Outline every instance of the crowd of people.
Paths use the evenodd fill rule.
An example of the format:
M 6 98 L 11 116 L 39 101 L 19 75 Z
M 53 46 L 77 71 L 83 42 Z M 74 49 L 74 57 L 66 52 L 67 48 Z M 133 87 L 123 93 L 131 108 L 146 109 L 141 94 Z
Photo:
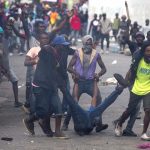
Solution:
M 146 26 L 144 27 L 139 26 L 137 22 L 131 23 L 131 20 L 124 15 L 119 20 L 119 14 L 116 14 L 116 17 L 112 23 L 104 12 L 98 19 L 95 13 L 94 18 L 90 23 L 89 30 L 87 35 L 88 15 L 88 11 L 84 12 L 80 10 L 79 5 L 77 5 L 70 11 L 64 7 L 60 7 L 56 5 L 50 8 L 48 4 L 43 5 L 39 3 L 32 5 L 16 3 L 11 4 L 9 7 L 3 3 L 0 4 L 0 30 L 1 34 L 0 55 L 0 76 L 6 76 L 12 84 L 15 100 L 14 107 L 23 107 L 28 114 L 23 120 L 24 125 L 31 135 L 35 135 L 34 125 L 37 120 L 44 133 L 49 137 L 54 136 L 58 138 L 65 139 L 69 138 L 62 132 L 67 130 L 71 117 L 73 118 L 74 128 L 75 132 L 81 136 L 90 134 L 94 128 L 97 133 L 108 128 L 108 124 L 104 124 L 102 120 L 102 114 L 117 98 L 122 93 L 125 88 L 129 88 L 130 96 L 127 108 L 119 118 L 114 121 L 115 131 L 115 136 L 138 136 L 132 130 L 142 103 L 143 100 L 144 114 L 144 124 L 141 139 L 146 140 L 150 140 L 150 138 L 147 134 L 147 130 L 150 122 L 150 51 L 150 40 L 149 19 L 146 20 Z M 110 43 L 109 41 L 111 31 L 113 31 L 114 40 L 119 41 L 120 45 L 128 44 L 132 57 L 132 62 L 129 70 L 124 78 L 119 74 L 113 74 L 118 83 L 116 87 L 108 97 L 102 100 L 98 84 L 99 79 L 105 74 L 107 70 L 99 52 L 95 49 L 98 45 L 99 41 L 101 41 L 101 49 L 104 53 L 104 38 L 107 42 L 107 47 L 106 52 L 108 52 Z M 19 100 L 18 95 L 18 79 L 10 64 L 9 58 L 10 54 L 12 55 L 14 49 L 18 49 L 19 56 L 26 53 L 24 64 L 27 68 L 26 75 L 26 100 L 23 105 Z M 78 104 L 80 97 L 84 92 L 91 96 L 91 101 L 90 108 L 86 111 Z M 80 36 L 82 40 L 82 46 L 78 49 L 74 49 L 70 46 L 77 44 L 77 40 Z M 71 75 L 74 83 L 72 95 L 70 93 L 70 84 L 68 75 L 68 71 Z M 53 132 L 50 125 L 50 118 L 53 114 L 55 118 L 55 131 Z M 122 130 L 122 125 L 130 116 L 126 129 Z M 58 90 L 62 91 L 63 97 L 62 103 L 58 94 Z M 68 65 L 68 56 L 72 54 L 72 58 Z M 65 112 L 67 112 L 63 124 L 62 122 L 62 118 Z M 98 63 L 100 72 L 96 73 L 96 69 Z

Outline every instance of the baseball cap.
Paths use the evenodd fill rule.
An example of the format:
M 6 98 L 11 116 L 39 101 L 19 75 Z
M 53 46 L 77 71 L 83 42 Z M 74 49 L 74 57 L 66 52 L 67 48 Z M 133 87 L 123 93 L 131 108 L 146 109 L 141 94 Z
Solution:
M 64 36 L 56 36 L 52 42 L 52 44 L 59 45 L 70 45 L 70 43 L 66 41 Z

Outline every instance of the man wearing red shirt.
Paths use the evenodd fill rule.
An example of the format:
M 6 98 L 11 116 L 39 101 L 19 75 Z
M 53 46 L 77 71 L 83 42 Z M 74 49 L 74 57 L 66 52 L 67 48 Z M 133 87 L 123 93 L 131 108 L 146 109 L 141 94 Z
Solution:
M 78 15 L 78 13 L 75 13 L 72 17 L 70 21 L 71 31 L 72 29 L 70 39 L 71 42 L 74 37 L 74 42 L 71 44 L 76 45 L 77 39 L 79 35 L 79 32 L 81 28 L 81 21 Z

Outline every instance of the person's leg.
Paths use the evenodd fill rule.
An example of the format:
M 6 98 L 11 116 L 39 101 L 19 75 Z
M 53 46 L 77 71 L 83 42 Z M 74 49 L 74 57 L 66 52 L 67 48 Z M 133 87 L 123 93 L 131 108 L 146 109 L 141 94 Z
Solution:
M 141 102 L 142 96 L 137 95 L 131 92 L 130 91 L 130 96 L 129 103 L 127 108 L 123 113 L 119 119 L 115 124 L 115 132 L 116 136 L 121 136 L 122 134 L 122 126 L 123 124 L 126 120 L 132 113 L 137 107 L 139 103 L 140 100 Z
M 78 103 L 79 99 L 79 98 L 82 92 L 81 85 L 82 84 L 79 85 L 78 83 L 74 83 L 73 91 L 73 95 L 74 101 L 75 99 Z M 71 111 L 69 107 L 68 106 L 67 114 L 65 118 L 63 123 L 62 130 L 64 130 L 64 131 L 68 129 L 68 126 L 71 119 Z M 67 99 L 66 95 L 65 97 Z M 67 94 L 63 94 L 65 95 Z
M 23 106 L 24 111 L 27 113 L 31 112 L 30 111 L 30 104 L 32 104 L 32 102 L 31 102 L 33 97 L 32 94 L 33 96 L 32 91 L 32 84 L 31 84 L 33 79 L 34 71 L 33 66 L 29 66 L 27 67 L 26 76 L 26 93 L 25 94 L 26 98 L 25 102 Z
M 12 83 L 12 87 L 15 101 L 14 103 L 14 107 L 18 107 L 22 106 L 22 103 L 19 102 L 18 97 L 18 79 L 14 72 L 10 67 L 10 65 L 7 70 L 8 72 L 6 76 L 11 83 Z
M 62 107 L 63 113 L 67 112 L 68 108 L 68 107 L 67 103 L 65 99 L 66 99 L 65 95 L 63 94 Z M 70 92 L 70 87 L 69 76 L 66 81 L 67 83 L 67 88 Z M 65 114 L 64 113 L 64 115 L 65 115 Z
M 18 81 L 14 82 L 12 82 L 12 86 L 15 100 L 15 104 L 14 102 L 15 107 L 23 106 L 21 105 L 23 104 L 19 103 L 18 98 Z
M 108 33 L 106 36 L 107 48 L 108 50 L 109 48 L 109 39 L 110 37 Z
M 93 122 L 95 118 L 96 117 L 100 115 L 104 112 L 106 108 L 112 104 L 121 93 L 122 93 L 123 89 L 127 87 L 127 84 L 124 78 L 119 74 L 116 74 L 115 72 L 114 76 L 115 78 L 118 82 L 118 84 L 115 90 L 116 91 L 114 91 L 100 104 L 92 111 L 91 110 L 90 117 L 92 121 Z
M 19 54 L 21 55 L 25 52 L 24 47 L 25 49 L 25 40 L 21 38 L 20 39 L 20 43 L 21 45 L 19 49 Z
M 103 51 L 104 45 L 104 35 L 102 33 L 101 38 L 101 48 Z
M 139 103 L 136 109 L 132 111 L 131 116 L 130 114 L 130 119 L 129 119 L 126 127 L 123 131 L 123 136 L 137 136 L 132 130 L 135 122 L 140 109 L 142 100 L 140 101 L 139 102 Z
M 146 133 L 147 133 L 147 130 L 149 126 L 150 122 L 150 93 L 146 95 L 143 97 L 143 105 L 145 114 L 143 122 L 144 124 L 142 134 L 141 139 L 145 140 L 150 141 L 150 137 L 148 137 Z
M 33 135 L 34 133 L 35 135 L 34 130 L 34 122 L 40 119 L 44 119 L 47 115 L 49 111 L 49 91 L 39 87 L 33 87 L 33 92 L 35 96 L 35 113 L 30 115 L 27 117 L 23 119 L 23 122 L 26 128 L 29 132 L 29 133 Z
M 90 80 L 86 82 L 85 87 L 85 93 L 86 93 L 92 97 L 91 106 L 89 107 L 94 108 L 99 104 L 100 104 L 102 99 L 100 93 L 99 89 L 97 85 L 97 81 L 93 80 Z
M 50 106 L 52 110 L 52 111 L 55 115 L 55 131 L 54 136 L 60 138 L 66 138 L 66 137 L 61 130 L 61 122 L 63 113 L 62 112 L 62 107 L 60 99 L 58 93 L 57 89 L 56 91 L 53 92 L 51 98 L 50 102 Z
M 66 95 L 68 104 L 70 109 L 72 118 L 73 118 L 74 126 L 74 130 L 75 130 L 77 134 L 82 135 L 89 129 L 91 130 L 88 133 L 92 131 L 91 127 L 92 128 L 93 128 L 90 121 L 89 114 L 87 111 L 83 110 L 77 102 L 71 95 L 68 90 L 67 92 L 66 90 Z
M 44 119 L 40 119 L 38 122 L 43 131 L 48 137 L 52 137 L 54 133 L 53 132 L 51 128 L 50 121 L 50 116 L 45 117 Z
M 106 98 L 102 101 L 102 103 L 97 106 L 94 110 L 90 112 L 90 117 L 92 121 L 93 123 L 95 118 L 96 117 L 102 115 L 103 112 L 113 103 L 114 103 L 118 96 L 122 93 L 123 89 L 123 87 L 119 87 L 117 86 L 115 90 Z

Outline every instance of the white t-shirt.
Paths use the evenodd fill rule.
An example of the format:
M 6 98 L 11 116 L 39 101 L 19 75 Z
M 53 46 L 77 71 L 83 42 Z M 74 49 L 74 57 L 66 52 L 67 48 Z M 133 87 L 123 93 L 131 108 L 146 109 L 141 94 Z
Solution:
M 147 32 L 150 31 L 150 26 L 143 26 L 141 31 L 144 33 L 145 37 L 147 36 Z

